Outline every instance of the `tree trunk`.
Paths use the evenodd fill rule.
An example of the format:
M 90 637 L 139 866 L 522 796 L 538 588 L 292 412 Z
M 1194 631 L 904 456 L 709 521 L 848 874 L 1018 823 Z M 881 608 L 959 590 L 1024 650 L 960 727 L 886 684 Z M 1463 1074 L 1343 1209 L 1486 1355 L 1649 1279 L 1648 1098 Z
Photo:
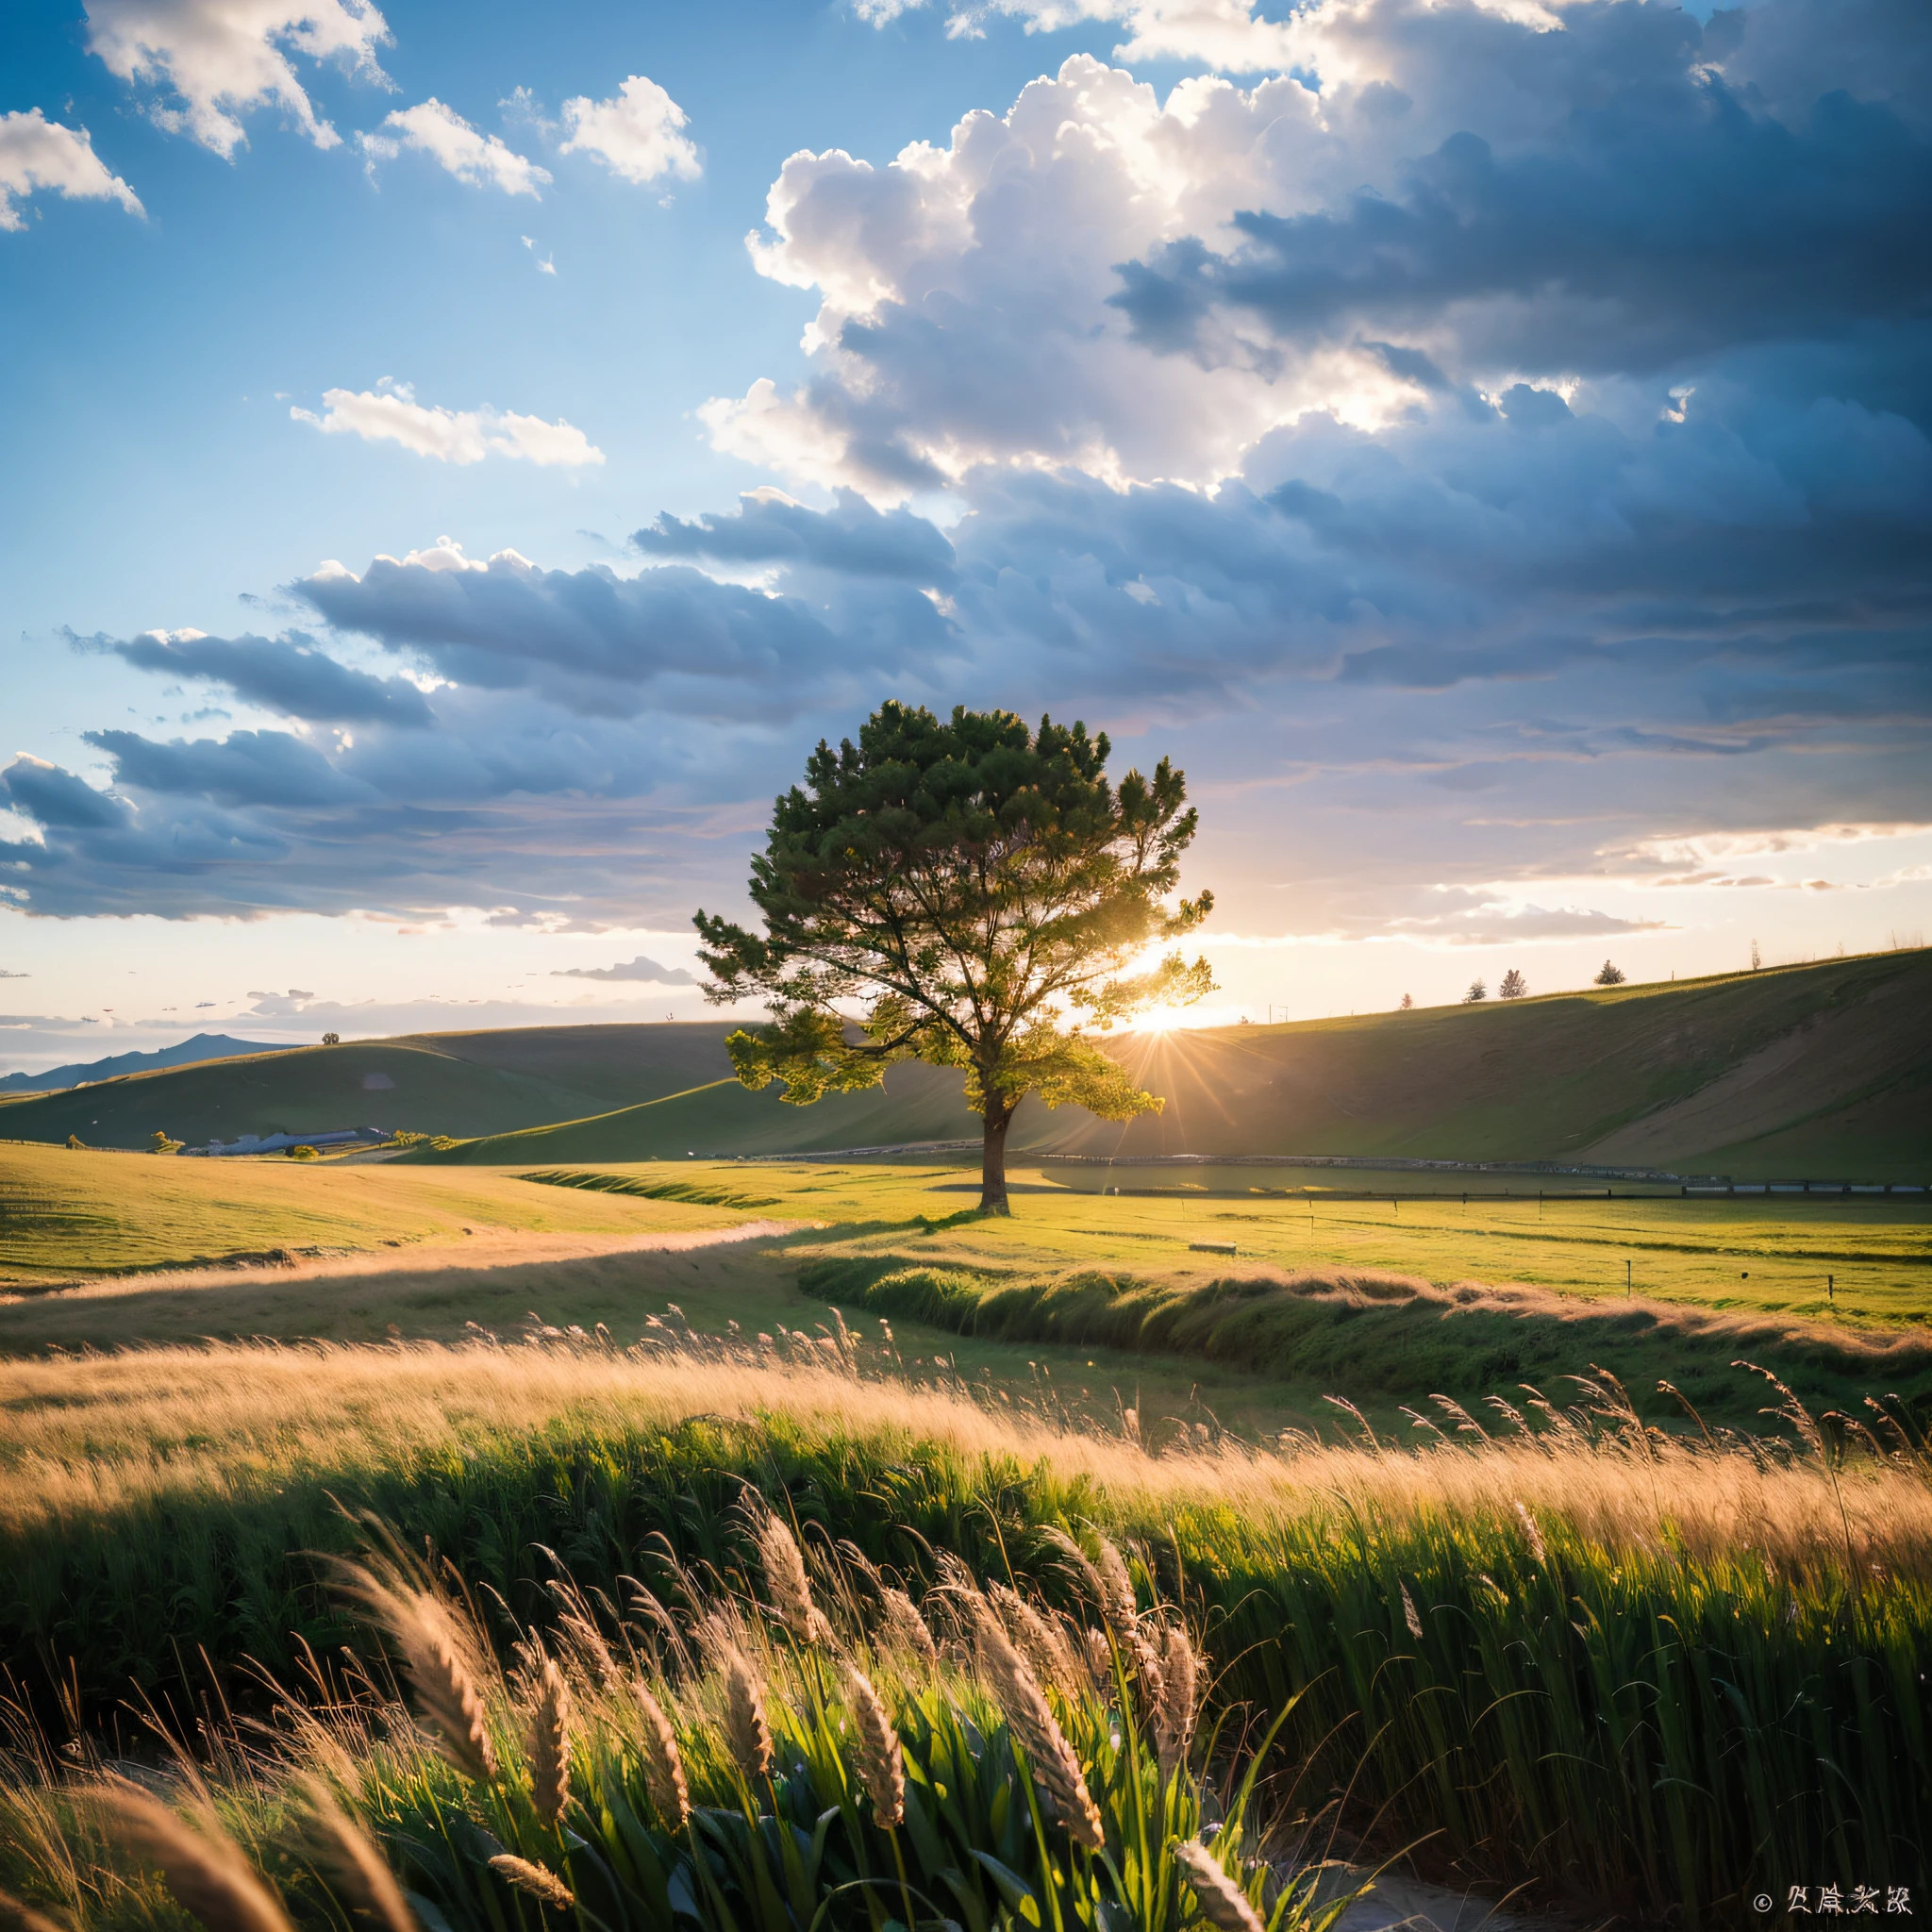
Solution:
M 981 1215 L 1010 1215 L 1005 1172 L 1006 1139 L 1015 1108 L 989 1091 L 983 1116 L 984 1130 L 982 1179 L 982 1197 L 978 1210 Z

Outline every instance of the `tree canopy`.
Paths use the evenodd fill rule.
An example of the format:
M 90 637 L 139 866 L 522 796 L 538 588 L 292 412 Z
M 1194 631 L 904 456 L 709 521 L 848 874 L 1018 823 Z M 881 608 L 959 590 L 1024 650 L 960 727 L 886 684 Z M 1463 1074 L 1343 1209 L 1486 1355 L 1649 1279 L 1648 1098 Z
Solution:
M 1108 738 L 1042 718 L 1036 732 L 1011 712 L 956 709 L 944 723 L 926 710 L 890 701 L 836 750 L 823 741 L 808 759 L 804 783 L 779 797 L 748 885 L 763 931 L 699 911 L 695 919 L 713 1004 L 761 996 L 774 1019 L 726 1041 L 739 1079 L 755 1090 L 777 1078 L 793 1105 L 879 1084 L 890 1064 L 910 1058 L 966 1071 L 966 1103 L 983 1117 L 982 1212 L 1007 1212 L 1004 1149 L 1014 1109 L 1031 1092 L 1051 1108 L 1074 1101 L 1105 1118 L 1124 1120 L 1164 1104 L 1134 1084 L 1093 1038 L 1153 1006 L 1190 1004 L 1213 989 L 1206 959 L 1186 963 L 1176 952 L 1146 965 L 1148 951 L 1193 930 L 1212 908 L 1211 893 L 1177 900 L 1180 858 L 1198 828 L 1180 774 L 1163 758 L 1150 780 L 1137 771 L 1108 779 Z

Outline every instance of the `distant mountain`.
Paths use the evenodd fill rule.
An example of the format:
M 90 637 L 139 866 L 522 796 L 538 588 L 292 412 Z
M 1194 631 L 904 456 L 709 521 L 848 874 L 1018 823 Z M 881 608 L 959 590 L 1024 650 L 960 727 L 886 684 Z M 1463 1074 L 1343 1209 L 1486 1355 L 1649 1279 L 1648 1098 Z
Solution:
M 121 1075 L 245 1055 L 275 1051 L 276 1045 L 204 1033 L 172 1046 L 151 1052 L 132 1052 L 109 1057 L 89 1063 L 73 1063 L 37 1074 L 14 1073 L 0 1078 L 0 1092 L 37 1092 L 67 1089 Z

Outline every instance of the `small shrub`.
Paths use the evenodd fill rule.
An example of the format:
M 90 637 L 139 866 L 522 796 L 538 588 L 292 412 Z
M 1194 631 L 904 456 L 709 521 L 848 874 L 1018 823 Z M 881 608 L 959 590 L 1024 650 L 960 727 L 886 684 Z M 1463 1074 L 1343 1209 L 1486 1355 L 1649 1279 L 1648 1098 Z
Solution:
M 1488 999 L 1489 995 L 1485 981 L 1480 977 L 1474 980 L 1462 998 L 1462 1004 L 1471 1004 L 1482 1002 Z
M 1517 969 L 1511 968 L 1506 973 L 1498 988 L 1498 997 L 1507 1000 L 1520 999 L 1527 995 L 1529 990 L 1526 979 Z
M 165 1130 L 157 1128 L 151 1138 L 150 1152 L 157 1155 L 167 1155 L 176 1153 L 183 1143 L 171 1138 Z
M 69 1149 L 85 1150 L 87 1143 L 83 1142 L 76 1133 L 70 1133 L 65 1143 Z
M 288 1157 L 292 1159 L 315 1159 L 320 1158 L 318 1150 L 314 1146 L 304 1143 L 290 1147 L 287 1151 Z
M 339 1033 L 334 1031 L 327 1031 L 323 1034 L 321 1043 L 325 1046 L 335 1046 L 341 1044 L 341 1038 Z
M 1607 958 L 1602 968 L 1594 979 L 1594 984 L 1607 987 L 1615 986 L 1625 983 L 1626 975 Z

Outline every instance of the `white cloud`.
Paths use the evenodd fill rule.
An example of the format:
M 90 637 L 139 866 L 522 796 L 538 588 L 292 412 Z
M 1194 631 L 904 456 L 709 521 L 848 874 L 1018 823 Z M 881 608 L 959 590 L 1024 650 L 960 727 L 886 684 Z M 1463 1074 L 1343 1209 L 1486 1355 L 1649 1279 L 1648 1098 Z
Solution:
M 768 194 L 767 230 L 747 242 L 759 273 L 790 286 L 819 288 L 824 305 L 805 337 L 815 378 L 789 395 L 763 380 L 741 397 L 713 399 L 702 413 L 719 448 L 815 482 L 858 486 L 876 499 L 943 486 L 986 460 L 1037 467 L 1073 463 L 1113 484 L 1161 476 L 1206 484 L 1230 473 L 1257 438 L 1313 408 L 1371 426 L 1409 396 L 1368 353 L 1324 347 L 1299 358 L 1236 356 L 1210 369 L 1192 357 L 1150 357 L 1118 306 L 1119 264 L 1191 236 L 1220 237 L 1240 208 L 1283 205 L 1277 179 L 1293 178 L 1304 205 L 1320 192 L 1312 177 L 1336 165 L 1323 101 L 1294 78 L 1274 77 L 1245 92 L 1211 76 L 1184 80 L 1162 101 L 1152 87 L 1084 55 L 1026 88 L 1006 116 L 974 111 L 956 125 L 947 147 L 916 142 L 882 167 L 838 150 L 792 155 Z
M 1932 825 L 1910 823 L 1833 823 L 1807 828 L 1766 829 L 1662 836 L 1642 840 L 1629 849 L 1629 856 L 1641 861 L 1672 867 L 1726 865 L 1749 858 L 1766 858 L 1790 853 L 1808 853 L 1826 848 L 1866 845 L 1875 841 L 1919 838 L 1932 831 Z
M 117 76 L 133 84 L 153 84 L 173 90 L 179 107 L 157 103 L 150 111 L 158 124 L 170 131 L 184 132 L 225 158 L 245 139 L 240 114 L 272 104 L 279 107 L 318 147 L 335 146 L 341 139 L 316 113 L 287 56 L 290 50 L 313 60 L 336 59 L 380 82 L 375 51 L 391 38 L 385 20 L 369 0 L 88 0 L 89 47 Z
M 579 467 L 603 463 L 607 458 L 577 428 L 561 420 L 552 424 L 538 417 L 484 408 L 460 412 L 416 403 L 411 388 L 385 381 L 375 391 L 359 392 L 335 388 L 324 393 L 325 411 L 320 415 L 294 406 L 290 416 L 330 433 L 353 434 L 370 441 L 393 441 L 419 455 L 459 465 L 475 463 L 493 454 L 528 460 L 541 467 Z
M 633 75 L 624 82 L 618 95 L 602 102 L 580 96 L 564 102 L 561 118 L 570 135 L 558 151 L 591 153 L 625 180 L 644 186 L 666 175 L 696 180 L 703 169 L 697 148 L 679 130 L 687 125 L 688 116 L 660 85 L 642 75 Z
M 89 133 L 46 121 L 39 108 L 0 115 L 0 230 L 21 230 L 25 224 L 18 203 L 38 188 L 71 198 L 114 199 L 131 214 L 145 214 L 141 202 L 125 180 L 111 173 L 93 153 Z
M 451 108 L 432 97 L 413 108 L 390 113 L 383 124 L 393 135 L 361 134 L 358 141 L 372 159 L 392 159 L 404 147 L 429 156 L 455 177 L 475 186 L 492 186 L 510 195 L 526 194 L 539 199 L 539 184 L 548 184 L 552 178 L 546 171 L 510 150 L 499 137 L 481 134 Z
M 535 264 L 540 273 L 553 276 L 557 274 L 554 262 L 554 254 L 550 257 L 536 256 L 536 243 L 533 238 L 524 235 L 521 240 L 525 247 L 531 251 Z

